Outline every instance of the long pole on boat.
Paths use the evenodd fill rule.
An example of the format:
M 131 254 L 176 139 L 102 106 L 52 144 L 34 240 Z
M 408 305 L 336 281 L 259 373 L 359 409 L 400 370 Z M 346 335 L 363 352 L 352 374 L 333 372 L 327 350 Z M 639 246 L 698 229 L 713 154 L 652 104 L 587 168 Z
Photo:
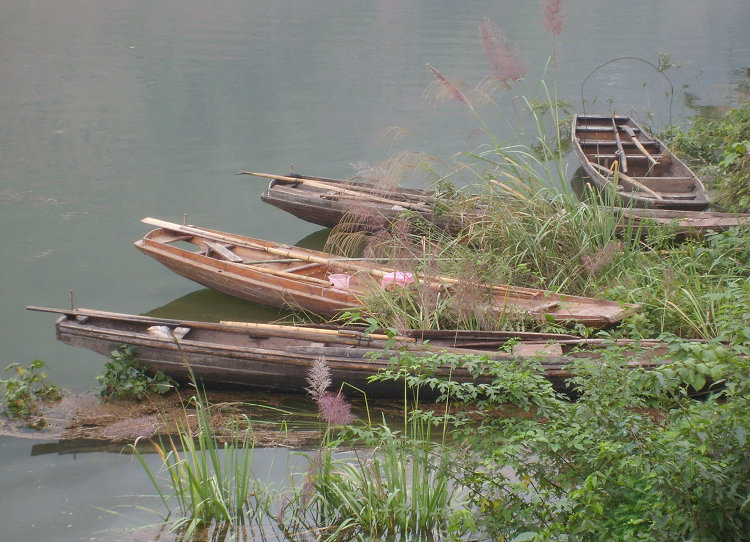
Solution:
M 280 181 L 301 183 L 320 188 L 354 196 L 371 201 L 393 205 L 397 205 L 406 208 L 418 211 L 427 212 L 432 210 L 425 204 L 417 203 L 413 203 L 406 201 L 387 198 L 364 192 L 360 190 L 355 190 L 349 189 L 323 181 L 302 177 L 293 177 L 274 175 L 262 173 L 246 171 L 238 172 L 239 175 L 250 175 L 259 177 L 275 179 Z M 404 194 L 398 194 L 399 197 L 404 197 Z

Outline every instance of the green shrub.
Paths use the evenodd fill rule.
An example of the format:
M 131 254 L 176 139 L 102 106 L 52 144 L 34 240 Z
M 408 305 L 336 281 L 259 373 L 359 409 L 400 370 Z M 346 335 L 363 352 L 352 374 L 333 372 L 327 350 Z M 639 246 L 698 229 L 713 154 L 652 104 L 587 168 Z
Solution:
M 10 364 L 4 371 L 14 371 L 16 376 L 5 379 L 0 379 L 0 396 L 3 406 L 3 413 L 14 417 L 19 416 L 27 416 L 35 412 L 37 403 L 41 401 L 53 401 L 62 397 L 58 387 L 49 382 L 47 375 L 44 370 L 46 364 L 38 359 L 25 368 L 16 363 Z
M 102 375 L 97 376 L 97 380 L 100 382 L 99 395 L 106 399 L 132 397 L 141 398 L 150 393 L 164 394 L 175 386 L 174 381 L 161 371 L 148 371 L 137 359 L 137 347 L 120 345 L 110 355 L 110 361 L 105 364 L 106 372 Z
M 709 182 L 709 187 L 717 191 L 717 203 L 730 210 L 739 211 L 750 211 L 750 155 L 748 151 L 750 143 L 750 102 L 746 102 L 728 111 L 719 121 L 697 117 L 693 119 L 691 127 L 685 131 L 673 127 L 667 130 L 664 136 L 677 154 L 688 159 Z

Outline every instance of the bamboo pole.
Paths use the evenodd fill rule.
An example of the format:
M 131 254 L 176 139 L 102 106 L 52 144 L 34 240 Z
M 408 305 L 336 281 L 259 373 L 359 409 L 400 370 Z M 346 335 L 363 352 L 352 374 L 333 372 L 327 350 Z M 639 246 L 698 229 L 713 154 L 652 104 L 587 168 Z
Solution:
M 262 330 L 272 330 L 293 332 L 294 331 L 303 331 L 306 333 L 311 333 L 318 334 L 322 336 L 359 338 L 365 340 L 369 339 L 374 340 L 386 341 L 392 338 L 387 335 L 383 334 L 364 333 L 356 330 L 311 328 L 276 324 L 234 321 L 220 321 L 224 325 Z M 403 336 L 393 336 L 394 340 L 411 343 L 417 343 L 415 338 Z

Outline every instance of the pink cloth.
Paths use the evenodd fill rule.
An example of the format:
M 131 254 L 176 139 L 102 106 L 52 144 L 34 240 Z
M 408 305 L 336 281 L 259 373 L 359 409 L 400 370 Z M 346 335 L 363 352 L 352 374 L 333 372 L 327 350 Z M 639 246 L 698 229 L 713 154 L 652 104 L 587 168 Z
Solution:
M 381 279 L 381 287 L 385 289 L 392 288 L 396 286 L 400 286 L 402 287 L 414 282 L 413 274 L 406 272 L 397 271 L 388 273 Z

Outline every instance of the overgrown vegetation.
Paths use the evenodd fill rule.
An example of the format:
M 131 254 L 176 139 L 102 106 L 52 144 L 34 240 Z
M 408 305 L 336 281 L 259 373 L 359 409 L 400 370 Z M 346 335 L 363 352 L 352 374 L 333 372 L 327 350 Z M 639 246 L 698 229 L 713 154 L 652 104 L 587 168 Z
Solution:
M 674 151 L 687 157 L 691 163 L 717 193 L 716 203 L 728 210 L 745 212 L 750 211 L 750 102 L 744 102 L 726 112 L 721 119 L 706 119 L 699 117 L 692 119 L 691 129 L 683 130 L 676 128 L 669 128 L 663 136 L 673 147 Z
M 426 224 L 397 223 L 386 228 L 368 220 L 367 235 L 352 236 L 351 224 L 333 232 L 332 246 L 364 248 L 365 254 L 391 257 L 405 271 L 426 276 L 451 275 L 470 285 L 501 282 L 640 304 L 638 314 L 600 338 L 660 339 L 668 351 L 665 363 L 652 370 L 632 367 L 632 353 L 610 343 L 597 358 L 575 361 L 566 395 L 553 388 L 539 363 L 493 361 L 481 356 L 397 357 L 393 371 L 376 378 L 406 377 L 405 387 L 440 391 L 442 404 L 430 410 L 405 400 L 402 425 L 356 420 L 342 392 L 331 392 L 324 358 L 316 362 L 310 374 L 310 393 L 320 412 L 322 444 L 308 455 L 302 472 L 291 472 L 291 487 L 276 492 L 253 479 L 251 444 L 245 427 L 221 454 L 211 435 L 211 421 L 198 400 L 201 428 L 159 448 L 169 482 L 165 491 L 158 475 L 143 464 L 169 510 L 170 495 L 177 499 L 179 516 L 170 524 L 188 538 L 199 528 L 213 529 L 212 539 L 243 538 L 250 525 L 264 536 L 292 540 L 582 540 L 746 540 L 750 523 L 750 231 L 736 230 L 685 239 L 676 227 L 624 222 L 605 194 L 584 193 L 583 202 L 569 188 L 563 148 L 565 120 L 555 88 L 540 84 L 543 101 L 516 97 L 513 88 L 525 73 L 525 65 L 496 26 L 485 20 L 479 27 L 493 75 L 475 89 L 446 77 L 433 67 L 435 95 L 462 102 L 477 119 L 489 142 L 468 152 L 456 175 L 468 174 L 478 189 L 470 196 L 448 185 L 449 176 L 429 170 L 459 209 L 482 209 L 482 218 L 449 235 Z M 416 280 L 411 286 L 374 293 L 362 318 L 372 328 L 434 327 L 522 329 L 554 328 L 546 322 L 519 317 L 489 318 L 481 287 L 444 293 Z M 715 188 L 735 196 L 727 208 L 747 207 L 746 103 L 707 132 L 669 133 L 677 152 L 686 152 L 723 173 Z M 504 142 L 492 136 L 477 110 L 498 91 L 511 102 L 519 128 L 516 141 Z M 464 384 L 430 377 L 429 366 L 436 363 L 460 366 L 485 380 Z M 424 166 L 424 156 L 399 154 L 396 165 L 384 168 L 384 186 L 392 187 L 398 171 Z M 545 27 L 556 37 L 563 28 L 559 0 L 545 2 Z M 589 335 L 595 332 L 577 327 L 574 331 Z
M 0 401 L 3 407 L 3 414 L 15 417 L 27 417 L 37 412 L 40 401 L 55 401 L 61 397 L 61 392 L 59 388 L 50 382 L 45 371 L 46 364 L 39 360 L 35 360 L 25 368 L 17 363 L 13 363 L 5 368 L 5 372 L 12 372 L 16 374 L 6 379 L 0 379 Z
M 110 355 L 110 360 L 105 365 L 105 373 L 96 377 L 100 384 L 99 395 L 105 399 L 124 398 L 128 397 L 141 398 L 151 393 L 165 393 L 174 388 L 174 383 L 171 378 L 160 371 L 149 371 L 139 362 L 137 348 L 132 346 L 120 345 Z

